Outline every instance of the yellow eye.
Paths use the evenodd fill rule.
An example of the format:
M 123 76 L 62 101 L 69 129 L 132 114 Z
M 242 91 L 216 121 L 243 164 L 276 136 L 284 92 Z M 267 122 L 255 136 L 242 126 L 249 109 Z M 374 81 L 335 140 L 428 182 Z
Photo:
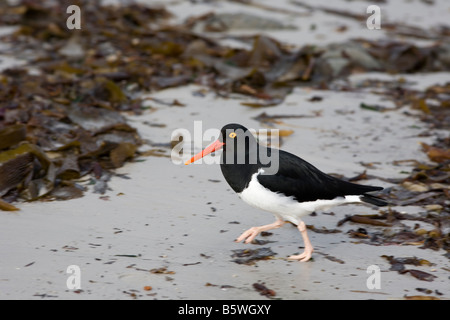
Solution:
M 235 138 L 236 137 L 236 133 L 233 132 L 229 134 L 230 139 L 231 138 Z

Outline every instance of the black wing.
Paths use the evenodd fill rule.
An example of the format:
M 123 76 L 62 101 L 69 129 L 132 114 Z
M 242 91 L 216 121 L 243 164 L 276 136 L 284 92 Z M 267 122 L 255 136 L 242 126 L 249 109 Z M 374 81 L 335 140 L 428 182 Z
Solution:
M 292 196 L 299 202 L 312 201 L 319 199 L 333 199 L 340 196 L 351 195 L 363 195 L 368 192 L 382 190 L 382 187 L 378 187 L 356 184 L 344 181 L 326 174 L 304 160 L 294 155 L 279 149 L 279 168 L 277 173 L 273 175 L 258 175 L 258 181 L 266 188 L 274 192 L 280 192 L 288 196 Z

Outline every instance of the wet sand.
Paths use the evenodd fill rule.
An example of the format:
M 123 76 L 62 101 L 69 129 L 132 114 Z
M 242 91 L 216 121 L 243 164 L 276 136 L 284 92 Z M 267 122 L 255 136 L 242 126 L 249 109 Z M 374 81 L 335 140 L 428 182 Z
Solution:
M 129 178 L 115 176 L 109 183 L 110 190 L 103 196 L 92 192 L 92 186 L 83 198 L 67 201 L 20 203 L 18 212 L 1 212 L 0 223 L 0 299 L 215 299 L 219 300 L 268 299 L 253 288 L 253 283 L 263 283 L 281 299 L 400 299 L 406 296 L 422 295 L 416 288 L 432 289 L 432 297 L 449 298 L 448 261 L 443 251 L 422 250 L 418 245 L 373 246 L 349 237 L 347 231 L 361 227 L 351 221 L 337 228 L 338 221 L 351 214 L 375 214 L 378 209 L 362 205 L 350 205 L 332 208 L 333 215 L 321 213 L 304 218 L 305 223 L 316 228 L 338 229 L 342 232 L 327 234 L 308 231 L 315 250 L 312 261 L 305 263 L 287 261 L 286 256 L 302 251 L 302 238 L 294 226 L 287 224 L 263 239 L 272 241 L 263 245 L 234 243 L 234 239 L 248 228 L 273 222 L 273 215 L 250 207 L 241 201 L 227 185 L 217 165 L 195 164 L 188 166 L 173 164 L 168 148 L 162 148 L 164 157 L 141 157 L 115 171 Z M 338 173 L 350 178 L 366 170 L 368 174 L 382 178 L 403 178 L 411 166 L 393 166 L 393 161 L 407 159 L 428 161 L 418 142 L 431 143 L 435 136 L 423 137 L 417 135 L 428 127 L 416 117 L 404 114 L 405 108 L 382 113 L 361 109 L 359 103 L 391 105 L 380 96 L 364 92 L 315 91 L 297 88 L 281 105 L 271 108 L 249 108 L 239 104 L 247 98 L 237 96 L 227 100 L 206 89 L 195 85 L 153 93 L 150 97 L 170 102 L 177 98 L 185 107 L 167 106 L 150 99 L 151 109 L 138 116 L 128 116 L 129 123 L 138 129 L 142 137 L 154 143 L 169 143 L 172 132 L 181 128 L 193 133 L 195 121 L 201 120 L 203 129 L 218 128 L 229 122 L 239 122 L 250 128 L 259 129 L 262 125 L 253 118 L 262 113 L 305 115 L 301 118 L 283 119 L 284 123 L 276 128 L 295 131 L 292 135 L 283 138 L 282 148 L 303 158 L 327 173 Z M 414 267 L 438 277 L 431 282 L 418 280 L 410 275 L 389 270 L 390 264 L 382 255 L 401 257 L 415 256 L 430 261 L 435 265 Z M 258 261 L 253 265 L 242 265 L 232 261 L 233 249 L 269 247 L 276 253 L 273 259 Z M 69 265 L 78 265 L 81 271 L 81 290 L 68 289 L 66 282 L 70 275 L 66 271 Z M 381 289 L 369 289 L 367 268 L 373 265 L 380 267 Z M 419 206 L 394 207 L 394 209 L 414 214 L 425 210 Z M 444 83 L 445 74 L 427 75 L 427 83 Z M 387 187 L 391 185 L 379 178 L 360 182 Z M 376 164 L 371 169 L 361 165 L 370 161 Z M 313 96 L 322 96 L 319 102 L 308 101 Z M 204 96 L 193 94 L 202 88 L 206 92 Z M 413 74 L 412 79 L 420 85 L 421 78 Z M 142 150 L 155 149 L 152 145 L 143 145 Z M 192 152 L 198 152 L 202 146 L 197 144 Z M 422 228 L 432 228 L 424 222 Z M 148 124 L 166 125 L 157 127 Z

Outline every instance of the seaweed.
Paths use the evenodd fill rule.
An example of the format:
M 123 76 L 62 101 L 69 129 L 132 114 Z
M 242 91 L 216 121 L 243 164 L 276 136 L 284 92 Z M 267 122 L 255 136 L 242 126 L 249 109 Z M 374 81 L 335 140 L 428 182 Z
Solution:
M 253 250 L 251 249 L 242 249 L 232 250 L 233 252 L 234 253 L 230 256 L 236 259 L 231 260 L 238 264 L 242 264 L 251 265 L 255 263 L 255 261 L 272 259 L 275 254 L 269 247 L 261 247 L 263 248 L 258 248 Z

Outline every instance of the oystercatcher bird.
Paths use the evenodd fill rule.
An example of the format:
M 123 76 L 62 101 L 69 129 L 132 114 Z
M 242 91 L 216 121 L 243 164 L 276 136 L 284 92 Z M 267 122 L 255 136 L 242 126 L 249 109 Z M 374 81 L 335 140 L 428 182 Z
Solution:
M 240 124 L 227 124 L 221 130 L 220 138 L 184 163 L 187 165 L 219 149 L 223 149 L 221 157 L 221 170 L 226 180 L 233 190 L 247 203 L 257 208 L 273 213 L 277 220 L 271 224 L 250 228 L 234 241 L 249 243 L 261 232 L 280 227 L 287 221 L 296 225 L 302 236 L 304 243 L 304 252 L 298 255 L 293 255 L 287 258 L 292 260 L 307 261 L 311 258 L 313 248 L 307 234 L 306 225 L 300 218 L 317 210 L 326 210 L 334 206 L 349 203 L 366 203 L 378 206 L 386 206 L 387 202 L 370 194 L 369 192 L 380 191 L 382 187 L 355 184 L 337 178 L 324 173 L 306 161 L 288 152 L 259 145 L 249 130 Z

